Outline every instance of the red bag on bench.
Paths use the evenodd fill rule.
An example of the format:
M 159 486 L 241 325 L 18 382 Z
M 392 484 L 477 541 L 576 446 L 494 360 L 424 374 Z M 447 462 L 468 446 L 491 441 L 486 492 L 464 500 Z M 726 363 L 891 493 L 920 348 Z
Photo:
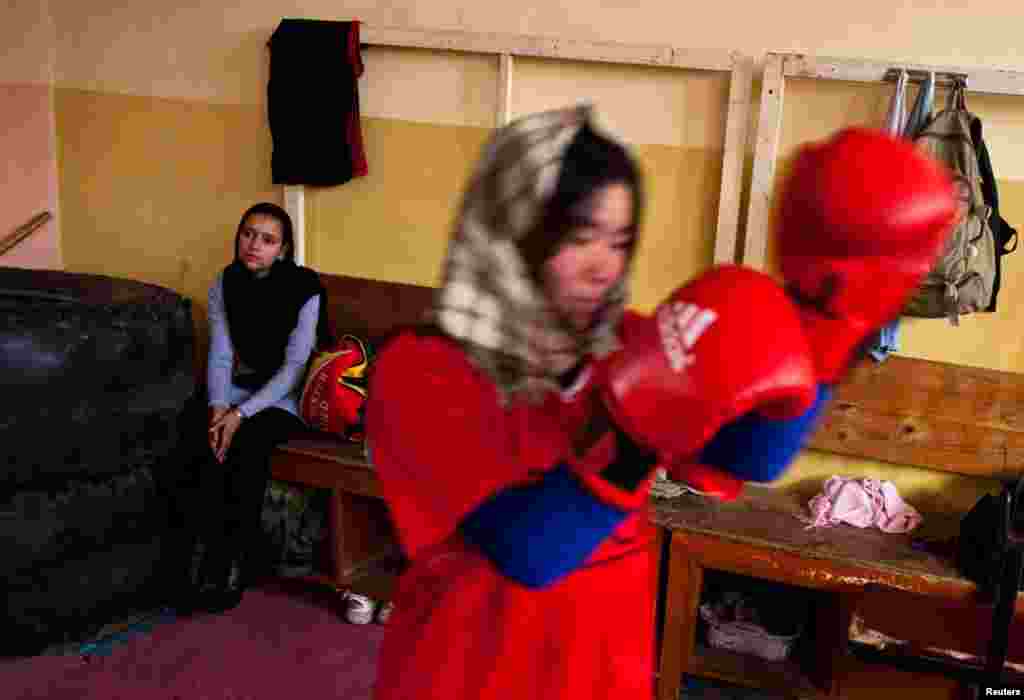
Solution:
M 366 346 L 357 336 L 344 335 L 335 347 L 314 353 L 300 401 L 301 418 L 313 429 L 334 434 L 344 439 L 358 442 L 364 440 L 363 419 L 363 409 L 366 397 L 366 374 L 370 359 Z

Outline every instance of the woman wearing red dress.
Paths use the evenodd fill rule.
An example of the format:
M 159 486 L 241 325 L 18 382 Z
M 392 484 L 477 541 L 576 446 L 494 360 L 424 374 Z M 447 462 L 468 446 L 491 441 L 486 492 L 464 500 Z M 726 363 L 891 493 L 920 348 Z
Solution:
M 597 427 L 589 357 L 614 350 L 626 299 L 626 281 L 637 238 L 643 197 L 637 165 L 622 145 L 595 131 L 586 106 L 527 116 L 499 130 L 487 147 L 464 196 L 429 325 L 400 335 L 380 352 L 373 370 L 366 415 L 368 447 L 409 564 L 398 585 L 378 673 L 376 699 L 651 698 L 653 669 L 653 530 L 644 513 L 654 460 L 614 427 Z

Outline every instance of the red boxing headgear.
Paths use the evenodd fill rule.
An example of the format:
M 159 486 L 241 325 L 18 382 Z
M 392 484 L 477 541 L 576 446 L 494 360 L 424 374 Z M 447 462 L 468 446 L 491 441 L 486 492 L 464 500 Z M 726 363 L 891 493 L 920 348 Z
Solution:
M 790 174 L 781 187 L 776 230 L 783 276 L 790 294 L 801 306 L 821 382 L 835 383 L 849 364 L 855 351 L 872 333 L 897 316 L 939 255 L 956 215 L 955 189 L 950 175 L 942 165 L 915 149 L 911 143 L 868 128 L 847 128 L 826 141 L 801 147 Z

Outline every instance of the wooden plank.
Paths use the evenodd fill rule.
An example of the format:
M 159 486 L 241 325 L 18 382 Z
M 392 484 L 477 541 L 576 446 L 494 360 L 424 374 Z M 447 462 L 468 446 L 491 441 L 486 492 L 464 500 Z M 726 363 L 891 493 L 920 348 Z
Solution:
M 305 185 L 283 185 L 284 208 L 292 219 L 295 250 L 295 262 L 301 265 L 307 265 L 306 254 L 305 207 Z
M 858 591 L 868 584 L 876 584 L 953 600 L 969 600 L 977 594 L 976 587 L 971 581 L 957 577 L 956 571 L 951 571 L 949 576 L 933 576 L 919 571 L 866 561 L 852 561 L 830 557 L 820 550 L 806 555 L 799 552 L 778 547 L 768 546 L 754 538 L 720 537 L 714 533 L 679 529 L 675 535 L 701 566 L 786 584 L 839 593 L 850 593 Z
M 489 33 L 474 33 L 451 30 L 433 30 L 365 25 L 360 31 L 362 43 L 377 46 L 442 50 L 470 53 L 493 54 L 624 64 L 649 65 L 696 70 L 729 71 L 733 65 L 735 53 L 727 50 L 693 49 L 660 45 L 637 45 L 612 42 L 599 42 L 550 37 Z
M 496 126 L 499 128 L 509 123 L 511 116 L 511 94 L 513 71 L 513 57 L 509 54 L 501 54 L 499 58 L 499 72 L 497 102 L 497 111 Z
M 990 478 L 1011 478 L 1019 473 L 1024 456 L 1024 375 L 987 369 L 964 367 L 946 363 L 894 356 L 879 364 L 866 361 L 854 369 L 839 386 L 818 430 L 811 437 L 807 446 L 849 456 L 875 459 L 953 473 Z
M 783 55 L 768 52 L 765 58 L 759 116 L 755 146 L 753 172 L 742 262 L 747 266 L 761 270 L 765 269 L 769 234 L 768 230 L 777 155 L 780 137 L 784 85 L 783 70 Z
M 772 662 L 750 655 L 740 654 L 726 650 L 699 645 L 688 669 L 692 674 L 743 686 L 762 689 L 783 694 L 787 697 L 804 698 L 826 697 L 824 693 L 819 692 L 801 670 L 798 664 L 791 660 Z
M 380 498 L 379 484 L 373 471 L 366 468 L 365 464 L 360 464 L 339 459 L 335 460 L 324 459 L 320 453 L 286 445 L 273 453 L 271 459 L 271 470 L 272 478 L 319 488 L 328 488 L 372 498 Z
M 372 467 L 365 456 L 365 443 L 342 440 L 330 434 L 312 430 L 308 430 L 280 446 L 281 451 L 298 455 L 306 455 L 319 460 L 369 471 Z
M 652 513 L 655 524 L 673 530 L 673 537 L 685 539 L 696 560 L 706 568 L 721 569 L 790 584 L 826 590 L 855 590 L 870 582 L 922 592 L 938 591 L 945 595 L 974 592 L 974 584 L 962 577 L 951 560 L 913 546 L 911 534 L 884 533 L 876 529 L 861 529 L 843 525 L 832 528 L 807 528 L 805 519 L 809 514 L 805 503 L 796 495 L 768 487 L 748 484 L 738 500 L 729 503 L 710 501 L 701 497 L 683 495 L 674 499 L 654 499 Z M 958 514 L 932 514 L 929 519 L 936 525 L 943 525 L 942 518 L 958 520 Z
M 951 650 L 984 657 L 992 629 L 994 606 L 969 600 L 942 600 L 929 596 L 910 594 L 904 591 L 877 590 L 870 587 L 854 599 L 854 613 L 861 618 L 863 627 L 915 645 L 919 650 L 928 647 L 945 650 Z M 1007 660 L 1020 663 L 1024 660 L 1024 606 L 1019 599 L 1010 628 Z
M 899 356 L 891 356 L 882 363 L 865 360 L 855 367 L 837 388 L 835 400 L 839 402 L 847 401 L 870 406 L 875 410 L 893 411 L 897 410 L 926 412 L 939 418 L 1014 432 L 1024 432 L 1024 374 Z
M 737 56 L 731 72 L 724 143 L 723 163 L 717 225 L 715 235 L 714 263 L 735 263 L 738 258 L 737 241 L 744 161 L 747 145 L 748 119 L 753 78 L 753 59 L 745 56 Z
M 848 654 L 842 657 L 842 666 L 836 679 L 836 687 L 833 692 L 832 698 L 854 699 L 875 698 L 880 699 L 901 697 L 905 700 L 975 700 L 958 681 L 921 672 L 912 672 L 881 665 L 867 663 Z
M 923 417 L 911 419 L 897 415 L 848 413 L 844 415 L 833 409 L 826 417 L 819 429 L 808 442 L 808 447 L 851 457 L 872 459 L 898 464 L 985 478 L 1009 478 L 1020 469 L 1006 465 L 1007 451 L 1005 445 L 985 446 L 977 443 L 990 439 L 995 440 L 1006 436 L 994 431 L 972 430 L 972 426 L 944 423 Z
M 855 82 L 879 82 L 884 80 L 889 70 L 893 68 L 904 68 L 909 71 L 966 74 L 969 91 L 975 93 L 1017 95 L 1024 95 L 1024 72 L 1001 69 L 909 63 L 885 62 L 812 56 L 804 54 L 786 54 L 784 76 L 790 77 L 840 80 Z

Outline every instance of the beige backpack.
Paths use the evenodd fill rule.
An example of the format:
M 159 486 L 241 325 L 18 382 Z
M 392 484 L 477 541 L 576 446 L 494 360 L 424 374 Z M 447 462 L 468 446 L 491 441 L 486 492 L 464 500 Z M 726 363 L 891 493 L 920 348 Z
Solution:
M 958 83 L 950 92 L 946 106 L 919 133 L 915 141 L 920 148 L 950 168 L 959 187 L 962 206 L 959 219 L 950 234 L 942 254 L 904 310 L 905 315 L 923 317 L 947 317 L 953 325 L 958 325 L 959 315 L 986 310 L 992 300 L 998 260 L 994 235 L 989 222 L 991 211 L 984 201 L 978 155 L 972 136 L 972 125 L 979 119 L 966 109 L 963 86 Z

